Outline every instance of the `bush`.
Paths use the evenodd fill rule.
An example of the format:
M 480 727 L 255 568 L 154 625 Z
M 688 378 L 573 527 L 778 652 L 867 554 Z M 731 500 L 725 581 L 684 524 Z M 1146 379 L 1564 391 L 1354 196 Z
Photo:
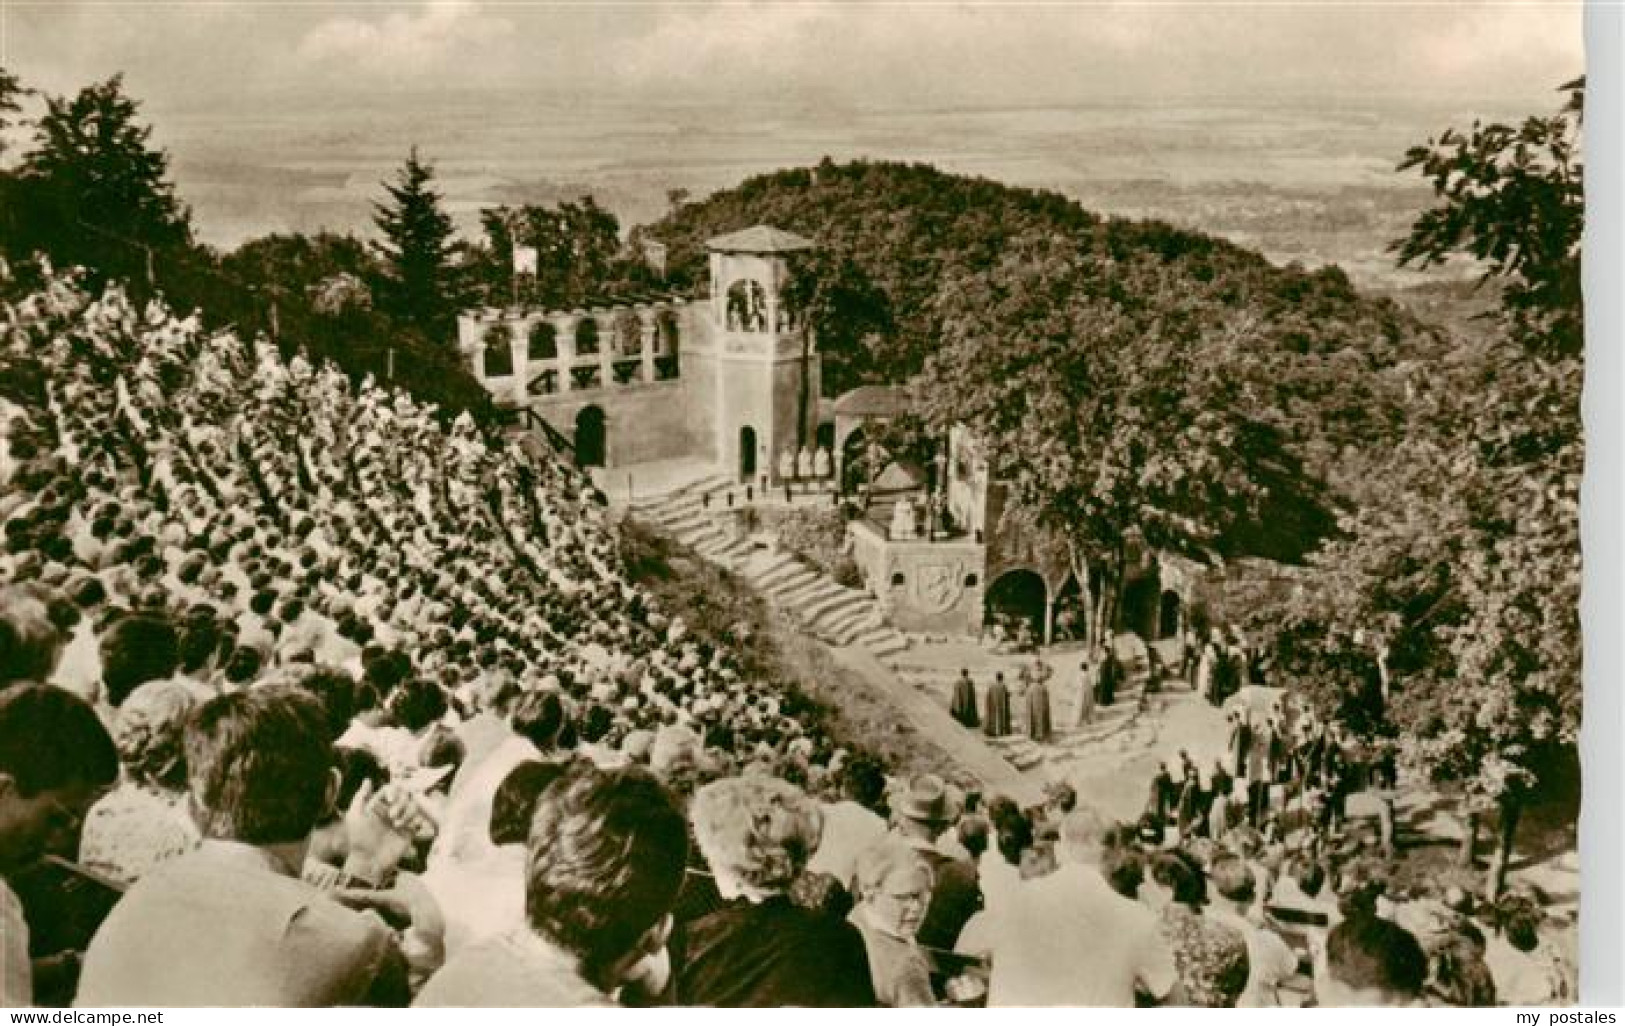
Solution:
M 837 560 L 831 571 L 831 576 L 835 583 L 843 587 L 852 588 L 860 588 L 864 585 L 861 571 L 855 559 L 848 555 Z

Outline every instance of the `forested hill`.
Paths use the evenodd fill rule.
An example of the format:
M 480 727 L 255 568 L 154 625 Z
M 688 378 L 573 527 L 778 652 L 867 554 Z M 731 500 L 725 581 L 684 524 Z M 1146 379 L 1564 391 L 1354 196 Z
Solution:
M 1392 301 L 1359 295 L 1341 270 L 1274 266 L 1260 255 L 1221 239 L 1155 222 L 1100 217 L 1058 194 L 946 173 L 922 164 L 825 162 L 816 167 L 766 174 L 682 207 L 642 231 L 668 244 L 671 273 L 683 285 L 703 279 L 706 238 L 761 222 L 807 235 L 819 243 L 806 288 L 825 361 L 826 391 L 836 393 L 859 383 L 909 380 L 936 354 L 935 379 L 970 397 L 976 381 L 941 381 L 953 369 L 943 350 L 958 348 L 960 374 L 974 379 L 978 363 L 998 368 L 1012 358 L 1003 350 L 1039 332 L 1086 291 L 1096 310 L 1118 311 L 1148 331 L 1113 340 L 1132 349 L 1175 319 L 1175 309 L 1201 305 L 1207 313 L 1178 315 L 1238 334 L 1234 344 L 1207 352 L 1255 422 L 1278 436 L 1276 463 L 1302 461 L 1310 481 L 1329 484 L 1334 495 L 1351 499 L 1372 460 L 1403 431 L 1404 370 L 1437 358 L 1449 346 L 1443 332 L 1425 326 Z M 1059 254 L 1068 265 L 1064 272 L 1040 265 Z M 1163 358 L 1147 340 L 1144 359 Z M 1028 287 L 1048 289 L 1045 295 L 1022 295 Z

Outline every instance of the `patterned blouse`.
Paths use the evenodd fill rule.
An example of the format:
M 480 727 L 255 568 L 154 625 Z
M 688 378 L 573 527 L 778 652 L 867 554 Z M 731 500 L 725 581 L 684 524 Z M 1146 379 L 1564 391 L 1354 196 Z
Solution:
M 1163 909 L 1160 916 L 1160 929 L 1173 951 L 1179 979 L 1184 991 L 1186 1005 L 1194 1007 L 1233 1007 L 1246 986 L 1250 971 L 1245 937 L 1237 930 L 1216 920 L 1199 914 L 1174 902 Z
M 189 813 L 186 794 L 182 792 L 163 792 L 126 782 L 97 802 L 91 809 L 84 824 L 80 847 L 80 862 L 125 884 L 132 884 L 147 872 L 170 859 L 189 852 L 199 844 L 200 834 Z

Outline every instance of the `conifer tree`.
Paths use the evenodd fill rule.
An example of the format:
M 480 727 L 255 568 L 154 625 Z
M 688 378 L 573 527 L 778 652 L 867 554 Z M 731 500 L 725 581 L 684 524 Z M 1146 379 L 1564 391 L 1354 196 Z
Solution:
M 433 167 L 421 160 L 415 146 L 397 175 L 395 184 L 384 183 L 390 201 L 375 205 L 375 222 L 386 240 L 376 245 L 385 265 L 384 302 L 388 311 L 400 320 L 417 327 L 432 338 L 445 338 L 457 303 L 457 287 L 450 257 L 454 228 L 450 217 L 443 209 L 441 195 L 432 188 Z

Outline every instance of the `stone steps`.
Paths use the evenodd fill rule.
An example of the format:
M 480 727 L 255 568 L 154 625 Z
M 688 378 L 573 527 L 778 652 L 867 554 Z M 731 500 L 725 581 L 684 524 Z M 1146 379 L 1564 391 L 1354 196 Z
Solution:
M 628 506 L 632 516 L 687 546 L 702 557 L 740 575 L 810 634 L 836 646 L 859 645 L 879 658 L 889 658 L 909 650 L 910 639 L 886 624 L 873 597 L 862 591 L 843 587 L 789 554 L 760 551 L 749 539 L 738 537 L 726 519 L 729 508 L 724 497 L 731 488 L 743 505 L 743 486 L 719 475 L 696 480 L 663 496 L 638 498 Z

